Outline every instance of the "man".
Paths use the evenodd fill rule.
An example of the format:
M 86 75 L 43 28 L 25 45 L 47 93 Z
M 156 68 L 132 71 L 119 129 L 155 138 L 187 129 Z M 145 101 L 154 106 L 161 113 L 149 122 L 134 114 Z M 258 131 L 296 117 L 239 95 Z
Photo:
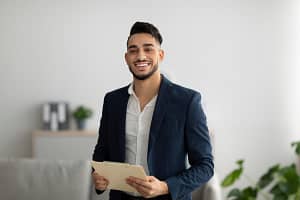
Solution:
M 93 161 L 111 161 L 142 165 L 149 176 L 144 180 L 133 177 L 127 177 L 126 182 L 137 190 L 137 195 L 114 190 L 110 192 L 110 200 L 141 200 L 147 198 L 160 200 L 175 199 L 190 200 L 192 191 L 209 180 L 213 174 L 213 160 L 211 152 L 211 147 L 205 115 L 200 104 L 201 97 L 198 92 L 176 85 L 160 74 L 159 65 L 164 57 L 164 52 L 161 48 L 162 37 L 157 28 L 151 24 L 137 21 L 132 27 L 127 42 L 127 51 L 125 55 L 125 59 L 133 78 L 133 82 L 128 86 L 107 93 L 104 99 L 98 142 L 94 150 Z M 97 193 L 101 193 L 107 188 L 109 181 L 99 174 L 93 172 L 93 178 Z M 191 166 L 186 168 L 186 161 L 187 155 Z

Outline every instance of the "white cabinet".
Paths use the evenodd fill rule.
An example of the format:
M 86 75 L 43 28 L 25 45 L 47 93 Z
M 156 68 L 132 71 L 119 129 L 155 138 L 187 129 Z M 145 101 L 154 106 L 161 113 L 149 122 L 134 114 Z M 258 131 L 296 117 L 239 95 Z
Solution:
M 34 131 L 32 137 L 32 154 L 33 158 L 40 159 L 67 160 L 91 160 L 92 158 L 93 151 L 97 141 L 98 135 L 96 131 L 81 131 L 71 130 L 69 131 L 55 131 L 57 132 L 49 131 Z

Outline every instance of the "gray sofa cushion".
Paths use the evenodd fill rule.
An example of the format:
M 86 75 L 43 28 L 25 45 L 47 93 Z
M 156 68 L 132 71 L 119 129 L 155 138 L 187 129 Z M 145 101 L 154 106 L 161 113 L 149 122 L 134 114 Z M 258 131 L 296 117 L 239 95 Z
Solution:
M 11 200 L 17 200 L 19 199 L 30 200 L 88 200 L 90 197 L 91 179 L 90 175 L 91 171 L 90 165 L 88 161 L 50 161 L 42 160 L 20 159 L 12 159 L 6 160 L 0 159 L 0 199 Z
M 94 186 L 91 179 L 91 167 L 89 161 L 76 161 L 68 160 L 64 161 L 21 159 L 0 159 L 0 200 L 79 200 L 108 200 L 108 196 L 109 190 L 100 195 L 96 194 Z M 200 188 L 193 192 L 193 200 L 221 200 L 220 184 L 215 175 L 209 182 Z

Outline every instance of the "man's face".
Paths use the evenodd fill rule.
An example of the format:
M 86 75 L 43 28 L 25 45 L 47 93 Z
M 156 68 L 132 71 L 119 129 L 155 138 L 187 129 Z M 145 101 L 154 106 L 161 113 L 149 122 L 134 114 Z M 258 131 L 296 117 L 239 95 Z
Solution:
M 127 47 L 127 51 L 125 55 L 125 59 L 130 71 L 136 79 L 140 80 L 144 80 L 150 77 L 155 73 L 160 73 L 156 70 L 158 69 L 158 64 L 162 61 L 164 54 L 163 50 L 161 50 L 158 42 L 149 34 L 145 33 L 133 34 L 129 39 Z

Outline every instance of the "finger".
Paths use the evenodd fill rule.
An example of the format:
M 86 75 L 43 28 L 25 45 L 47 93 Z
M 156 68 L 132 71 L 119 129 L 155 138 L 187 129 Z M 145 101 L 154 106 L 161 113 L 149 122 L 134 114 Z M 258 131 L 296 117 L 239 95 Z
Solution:
M 140 184 L 136 182 L 130 182 L 129 180 L 128 184 L 134 188 L 139 192 L 144 194 L 147 195 L 150 193 L 151 189 L 150 190 L 148 185 L 148 187 L 142 184 Z M 152 186 L 149 187 L 152 188 Z
M 139 178 L 133 177 L 129 177 L 125 180 L 129 180 L 130 182 L 134 182 L 141 185 L 147 184 L 150 182 L 148 180 L 144 180 Z
M 153 191 L 150 190 L 142 185 L 137 184 L 136 182 L 128 181 L 127 183 L 132 187 L 136 189 L 136 191 L 142 195 L 143 197 L 148 198 L 152 197 L 152 195 Z
M 95 185 L 98 185 L 96 184 L 101 185 L 107 186 L 109 183 L 109 181 L 105 179 L 102 178 L 98 179 L 100 178 L 96 179 L 98 178 L 94 179 L 93 180 Z
M 102 176 L 98 178 L 98 180 L 105 181 L 105 182 L 109 182 L 107 178 L 106 180 L 106 178 Z
M 151 189 L 153 188 L 151 183 L 150 182 L 139 179 L 136 179 L 135 183 L 140 186 L 149 190 L 153 190 Z
M 103 188 L 107 187 L 107 184 L 103 183 L 96 183 L 95 186 L 98 187 Z
M 149 196 L 152 194 L 152 191 L 147 188 L 140 185 L 139 184 L 136 188 L 138 192 L 144 196 L 144 197 Z
M 145 179 L 147 180 L 138 178 L 137 177 L 129 176 L 128 179 L 129 179 L 136 182 L 138 181 L 142 181 L 147 182 L 148 180 L 148 178 Z
M 103 179 L 103 177 L 97 174 L 98 175 L 93 175 L 95 174 L 92 175 L 93 179 L 97 180 L 98 179 Z
M 106 178 L 98 174 L 94 175 L 93 174 L 93 179 L 98 180 L 103 180 L 108 181 Z
M 107 190 L 107 187 L 105 186 L 97 185 L 94 187 L 98 190 L 102 190 L 101 191 Z
M 149 193 L 147 190 L 141 188 L 144 188 L 140 186 L 135 183 L 131 183 L 130 186 L 136 189 L 136 191 L 144 197 L 148 196 L 148 192 Z
M 96 189 L 102 190 L 106 190 L 108 185 L 108 182 L 101 181 L 101 182 L 95 184 Z
M 145 198 L 149 198 L 149 195 L 141 190 L 137 190 L 137 191 L 141 196 Z
M 96 180 L 95 182 L 96 184 L 100 184 L 107 185 L 108 183 L 108 181 L 102 180 Z
M 131 186 L 135 188 L 136 186 L 135 182 L 128 179 L 126 179 L 126 183 Z
M 101 176 L 95 171 L 91 174 L 94 176 Z
M 100 182 L 102 183 L 96 183 L 95 185 L 99 187 L 107 187 L 109 185 L 105 182 Z
M 92 173 L 93 177 L 100 178 L 104 178 L 104 177 L 97 173 L 93 173 L 93 175 Z
M 95 181 L 98 185 L 99 184 L 108 185 L 109 183 L 107 180 L 99 179 Z

